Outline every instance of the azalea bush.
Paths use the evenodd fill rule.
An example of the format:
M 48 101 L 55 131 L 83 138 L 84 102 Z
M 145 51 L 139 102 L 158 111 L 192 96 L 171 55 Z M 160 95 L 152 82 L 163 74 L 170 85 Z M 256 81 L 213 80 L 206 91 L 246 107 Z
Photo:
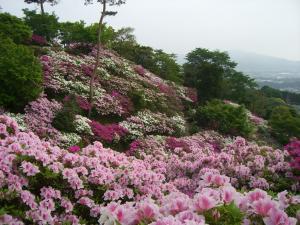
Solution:
M 197 186 L 194 194 L 187 195 L 180 192 L 173 184 L 168 182 L 165 175 L 157 170 L 153 170 L 149 162 L 104 148 L 101 143 L 97 142 L 82 149 L 76 145 L 66 150 L 51 146 L 48 142 L 41 141 L 34 133 L 20 132 L 17 123 L 7 116 L 0 116 L 0 173 L 1 179 L 0 188 L 1 194 L 0 201 L 1 209 L 0 222 L 4 224 L 26 224 L 30 223 L 47 224 L 64 223 L 68 222 L 72 224 L 104 224 L 117 223 L 126 225 L 143 224 L 204 224 L 208 221 L 212 224 L 225 221 L 229 224 L 233 221 L 237 223 L 251 224 L 253 222 L 260 224 L 295 225 L 297 220 L 287 215 L 285 211 L 288 207 L 298 206 L 300 198 L 281 191 L 276 198 L 269 196 L 266 192 L 259 189 L 241 193 L 232 186 L 230 178 L 221 174 L 216 170 L 206 171 L 197 181 Z M 234 212 L 237 217 L 232 218 L 227 212 Z
M 285 149 L 289 152 L 291 159 L 290 165 L 294 171 L 295 175 L 299 181 L 300 179 L 300 140 L 294 140 L 289 143 L 289 144 L 285 146 Z
M 159 136 L 154 136 L 138 139 L 131 144 L 127 153 L 148 162 L 152 165 L 152 170 L 160 172 L 166 175 L 167 180 L 183 192 L 187 194 L 195 193 L 200 178 L 206 171 L 216 171 L 225 175 L 232 177 L 231 182 L 234 187 L 245 190 L 249 190 L 253 188 L 276 191 L 283 191 L 287 189 L 291 191 L 295 191 L 299 190 L 299 181 L 293 174 L 292 168 L 289 166 L 288 152 L 265 146 L 259 146 L 240 137 L 233 139 L 224 138 L 215 132 L 204 132 L 188 137 L 177 138 L 171 137 L 167 138 Z

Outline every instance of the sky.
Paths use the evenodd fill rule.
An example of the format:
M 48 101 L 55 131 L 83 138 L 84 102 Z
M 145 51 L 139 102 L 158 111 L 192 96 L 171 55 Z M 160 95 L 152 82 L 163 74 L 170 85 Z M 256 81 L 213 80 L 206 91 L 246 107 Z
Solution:
M 183 55 L 197 47 L 209 48 L 213 50 L 218 49 L 223 51 L 236 50 L 251 52 L 287 59 L 300 61 L 300 0 L 127 0 L 127 4 L 117 7 L 118 16 L 106 18 L 107 23 L 115 28 L 128 27 L 133 27 L 135 30 L 135 34 L 139 43 L 150 46 L 157 49 L 162 49 L 167 52 Z M 60 0 L 60 4 L 53 7 L 49 5 L 45 6 L 47 12 L 55 11 L 61 21 L 73 21 L 84 20 L 87 24 L 98 21 L 100 8 L 100 4 L 95 1 L 94 5 L 84 6 L 84 0 Z M 23 8 L 40 9 L 34 5 L 23 4 L 23 0 L 0 0 L 0 4 L 2 11 L 11 13 L 21 17 Z

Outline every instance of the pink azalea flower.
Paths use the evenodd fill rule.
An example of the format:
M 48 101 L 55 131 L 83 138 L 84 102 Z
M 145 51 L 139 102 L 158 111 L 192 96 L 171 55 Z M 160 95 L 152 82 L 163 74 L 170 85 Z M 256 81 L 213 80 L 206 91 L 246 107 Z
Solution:
M 235 188 L 234 188 L 230 186 L 224 186 L 226 187 L 222 188 L 222 193 L 223 201 L 228 204 L 229 203 L 230 203 L 234 200 L 236 192 Z
M 289 218 L 287 214 L 283 211 L 276 209 L 272 209 L 270 212 L 270 213 L 269 217 L 265 218 L 264 219 L 265 224 L 268 225 L 296 225 L 297 221 L 295 218 Z
M 208 196 L 203 194 L 199 194 L 195 196 L 194 207 L 195 210 L 200 213 L 208 210 L 215 207 L 216 206 L 218 202 L 213 198 L 210 196 Z
M 262 217 L 266 217 L 269 216 L 269 212 L 277 208 L 278 206 L 275 202 L 270 199 L 261 199 L 259 200 L 254 202 L 253 204 L 253 208 L 255 213 L 261 215 Z

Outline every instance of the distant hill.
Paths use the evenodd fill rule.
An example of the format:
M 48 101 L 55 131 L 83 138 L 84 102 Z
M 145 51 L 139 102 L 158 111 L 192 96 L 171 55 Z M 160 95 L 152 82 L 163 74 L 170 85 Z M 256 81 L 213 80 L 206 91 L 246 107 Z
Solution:
M 238 69 L 253 76 L 281 75 L 287 77 L 291 77 L 300 76 L 300 61 L 294 61 L 263 55 L 254 53 L 239 51 L 230 51 L 229 53 L 232 59 L 238 63 Z
M 293 61 L 285 59 L 268 56 L 254 53 L 233 50 L 228 52 L 233 61 L 238 63 L 237 69 L 252 77 L 256 79 L 257 83 L 261 86 L 267 85 L 277 89 L 300 93 L 300 61 Z M 177 59 L 178 63 L 183 64 L 185 61 L 185 54 L 178 54 Z

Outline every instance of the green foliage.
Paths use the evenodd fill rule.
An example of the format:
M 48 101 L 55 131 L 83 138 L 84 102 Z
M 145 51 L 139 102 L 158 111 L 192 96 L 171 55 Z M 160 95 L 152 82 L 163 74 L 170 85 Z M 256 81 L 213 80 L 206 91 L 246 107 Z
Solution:
M 243 74 L 243 73 L 232 70 L 230 73 L 226 74 L 224 87 L 224 91 L 223 98 L 229 99 L 234 101 L 240 104 L 246 104 L 248 99 L 248 94 L 250 90 L 254 90 L 257 86 L 257 85 L 254 80 L 248 76 Z
M 280 98 L 287 102 L 289 104 L 291 104 L 300 105 L 300 95 L 299 93 L 295 93 L 287 91 L 283 91 L 276 89 L 273 88 L 268 86 L 265 86 L 261 88 L 261 90 L 266 96 L 271 97 Z
M 292 137 L 300 138 L 300 117 L 294 109 L 290 107 L 286 106 L 277 106 L 273 111 L 271 115 L 271 117 L 269 121 L 269 125 L 271 126 L 271 131 L 273 136 L 282 144 L 287 144 Z
M 288 216 L 296 218 L 295 217 L 297 216 L 297 212 L 300 212 L 300 204 L 293 204 L 295 205 L 290 205 L 286 210 L 286 211 L 288 215 Z
M 120 29 L 115 32 L 114 41 L 117 42 L 125 42 L 136 43 L 136 39 L 133 33 L 134 31 L 134 29 L 130 27 L 124 27 Z
M 75 116 L 78 115 L 82 114 L 82 111 L 77 104 L 75 97 L 71 96 L 70 99 L 66 100 L 66 101 L 61 111 L 58 112 L 53 120 L 52 125 L 57 129 L 61 131 L 68 132 L 75 132 L 75 128 L 74 124 Z
M 250 111 L 261 117 L 265 119 L 269 119 L 274 108 L 278 106 L 287 106 L 287 105 L 283 99 L 279 98 L 272 97 L 268 97 L 260 90 L 251 90 L 247 92 L 247 97 L 245 101 L 245 104 Z
M 237 206 L 233 203 L 230 204 L 218 207 L 216 209 L 210 210 L 204 213 L 206 223 L 212 225 L 238 225 L 242 224 L 243 219 L 244 215 L 243 214 Z
M 106 26 L 105 23 L 103 26 L 102 24 L 101 38 L 101 42 L 103 45 L 107 45 L 109 47 L 114 38 L 115 34 L 115 33 L 114 29 L 110 26 Z M 87 32 L 90 36 L 91 39 L 90 40 L 91 43 L 97 43 L 97 38 L 98 40 L 97 34 L 98 24 L 96 23 L 93 24 L 85 28 Z
M 35 57 L 31 49 L 25 46 L 15 44 L 11 39 L 0 36 L 0 101 L 0 105 L 17 111 L 22 109 L 28 102 L 33 100 L 38 96 L 41 91 L 42 73 L 41 66 L 39 62 Z
M 270 97 L 278 98 L 282 98 L 282 94 L 280 90 L 272 88 L 268 86 L 263 86 L 261 89 L 262 93 L 266 94 L 265 95 L 265 96 Z
M 232 62 L 229 56 L 226 52 L 214 51 L 210 51 L 207 49 L 198 48 L 193 51 L 189 53 L 186 57 L 187 61 L 184 65 L 184 77 L 186 85 L 192 87 L 197 88 L 199 95 L 203 101 L 205 101 L 214 98 L 221 98 L 223 94 L 225 74 L 231 71 L 236 65 L 236 63 Z
M 39 14 L 34 10 L 24 9 L 23 11 L 25 15 L 24 20 L 27 25 L 32 29 L 33 33 L 39 35 L 43 37 L 48 41 L 51 41 L 58 36 L 59 26 L 58 18 L 54 13 L 52 14 L 45 13 L 43 14 Z
M 173 54 L 168 54 L 161 50 L 155 50 L 152 48 L 147 46 L 143 46 L 136 43 L 134 35 L 130 32 L 133 32 L 133 29 L 127 28 L 122 28 L 116 32 L 112 45 L 112 49 L 119 53 L 123 57 L 134 62 L 136 64 L 141 65 L 145 68 L 156 74 L 164 79 L 176 82 L 177 83 L 182 83 L 182 78 L 181 67 L 177 64 L 176 60 L 176 56 Z
M 256 85 L 254 80 L 240 72 L 235 71 L 235 67 L 237 64 L 230 59 L 229 55 L 225 52 L 215 51 L 211 51 L 207 49 L 198 48 L 193 51 L 189 53 L 186 58 L 187 60 L 183 67 L 184 69 L 184 81 L 185 85 L 192 87 L 197 88 L 199 96 L 201 96 L 202 102 L 215 98 L 229 99 L 239 103 L 244 103 L 246 96 L 246 91 L 249 89 L 253 89 Z
M 131 94 L 130 92 L 129 95 L 129 96 L 132 101 L 133 102 L 135 111 L 139 111 L 145 108 L 146 108 L 147 104 L 147 102 L 145 100 L 145 93 L 142 91 L 136 90 L 132 90 Z
M 198 108 L 196 114 L 195 119 L 200 126 L 204 126 L 206 128 L 213 129 L 217 130 L 222 133 L 236 136 L 241 135 L 247 137 L 254 130 L 248 118 L 245 108 L 242 106 L 236 107 L 226 104 L 219 100 L 212 100 L 205 105 Z
M 155 66 L 151 71 L 166 80 L 174 81 L 176 83 L 182 83 L 182 79 L 181 68 L 176 62 L 176 55 L 172 54 L 168 54 L 164 52 L 161 50 L 155 50 L 154 55 Z
M 98 24 L 96 23 L 93 24 L 88 26 L 85 25 L 84 21 L 80 21 L 78 22 L 66 22 L 60 23 L 60 27 L 59 29 L 60 35 L 59 35 L 62 42 L 62 44 L 68 45 L 72 43 L 93 43 L 93 44 L 97 43 L 97 34 Z M 115 30 L 110 26 L 102 25 L 101 42 L 102 44 L 106 45 L 110 45 L 110 43 L 114 40 L 115 34 Z
M 276 192 L 281 192 L 286 190 L 286 187 L 291 187 L 293 184 L 293 179 L 289 178 L 290 177 L 281 176 L 277 177 L 271 172 L 267 170 L 265 170 L 263 176 L 269 183 L 273 183 L 274 185 L 273 187 L 272 185 L 272 190 Z
M 0 35 L 2 35 L 13 40 L 15 43 L 19 44 L 24 43 L 30 39 L 32 33 L 30 27 L 29 27 L 20 19 L 7 13 L 0 13 Z
M 60 27 L 59 29 L 60 33 L 60 37 L 62 44 L 69 44 L 75 42 L 81 42 L 86 43 L 84 42 L 89 42 L 91 38 L 85 28 L 85 23 L 82 21 L 78 21 L 80 22 L 66 22 L 60 23 Z

